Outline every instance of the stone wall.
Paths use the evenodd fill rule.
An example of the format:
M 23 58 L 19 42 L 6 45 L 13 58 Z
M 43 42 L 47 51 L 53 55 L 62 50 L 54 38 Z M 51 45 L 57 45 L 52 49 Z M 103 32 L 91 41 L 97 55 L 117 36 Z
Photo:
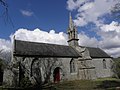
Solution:
M 92 60 L 93 63 L 95 67 L 95 71 L 97 76 L 97 78 L 110 77 L 114 74 L 113 73 L 111 69 L 112 63 L 112 59 L 110 58 L 96 58 Z M 103 59 L 107 60 L 106 61 L 106 68 L 103 67 Z
M 49 78 L 52 83 L 53 81 L 53 73 L 55 69 L 55 68 L 59 67 L 60 69 L 60 77 L 61 81 L 75 79 L 77 79 L 77 66 L 76 67 L 76 73 L 74 74 L 70 74 L 70 62 L 72 58 L 35 58 L 25 57 L 27 58 L 23 57 L 25 58 L 21 57 L 16 57 L 14 61 L 14 64 L 18 62 L 20 63 L 20 67 L 18 68 L 21 68 L 23 73 L 21 74 L 23 74 L 22 77 L 24 76 L 25 77 L 29 77 L 30 80 L 32 84 L 35 84 L 36 83 L 36 79 L 37 80 L 41 80 L 43 83 L 46 79 L 47 74 L 49 74 L 50 78 Z M 19 79 L 18 82 L 19 84 Z M 77 65 L 77 63 L 75 64 Z M 7 77 L 6 75 L 5 77 Z M 37 81 L 39 82 L 41 81 Z
M 5 85 L 10 86 L 17 86 L 19 85 L 21 80 L 18 80 L 24 78 L 24 77 L 28 77 L 32 84 L 41 83 L 45 82 L 47 79 L 49 82 L 53 82 L 54 80 L 54 75 L 53 73 L 56 67 L 57 69 L 57 66 L 60 70 L 60 81 L 68 80 L 72 80 L 89 79 L 93 79 L 107 77 L 111 77 L 113 73 L 112 72 L 111 70 L 112 60 L 111 58 L 105 58 L 87 59 L 85 60 L 81 58 L 77 59 L 79 58 L 35 58 L 25 57 L 27 58 L 20 57 L 16 57 L 16 63 L 14 59 L 14 64 L 9 68 L 4 70 L 4 74 L 3 81 Z M 70 72 L 70 63 L 72 59 L 74 62 L 75 67 L 75 71 L 74 72 Z M 103 68 L 103 59 L 107 60 L 106 61 L 106 69 Z M 21 76 L 20 74 L 21 72 Z

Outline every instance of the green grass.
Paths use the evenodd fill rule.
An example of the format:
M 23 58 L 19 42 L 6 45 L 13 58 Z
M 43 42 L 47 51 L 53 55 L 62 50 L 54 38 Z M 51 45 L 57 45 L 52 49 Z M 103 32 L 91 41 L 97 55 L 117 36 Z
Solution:
M 120 80 L 119 79 L 111 78 L 100 78 L 102 79 L 92 80 L 79 80 L 69 81 L 65 81 L 55 84 L 49 84 L 45 85 L 43 90 L 120 90 L 120 88 L 118 89 L 116 89 L 116 87 L 120 87 Z M 2 89 L 2 87 L 0 87 L 0 90 L 9 90 L 7 89 Z M 29 88 L 28 90 L 30 90 Z
M 111 78 L 107 77 L 109 78 L 99 78 L 94 81 L 106 81 L 104 80 L 113 81 L 120 81 L 120 79 L 115 78 Z
M 120 87 L 120 80 L 113 78 L 101 78 L 103 79 L 91 80 L 81 80 L 67 81 L 61 82 L 57 84 L 52 84 L 52 85 L 49 89 L 45 89 L 45 90 L 49 90 L 51 87 L 51 90 L 116 90 L 116 87 Z M 119 88 L 118 90 L 120 90 Z
M 54 88 L 56 88 L 56 90 L 89 90 L 87 89 L 92 90 L 93 90 L 97 88 L 96 86 L 100 84 L 101 83 L 95 82 L 97 81 L 83 80 L 77 80 L 73 81 L 69 81 L 58 83 L 60 84 L 56 84 L 55 83 Z M 102 90 L 101 88 L 100 90 Z

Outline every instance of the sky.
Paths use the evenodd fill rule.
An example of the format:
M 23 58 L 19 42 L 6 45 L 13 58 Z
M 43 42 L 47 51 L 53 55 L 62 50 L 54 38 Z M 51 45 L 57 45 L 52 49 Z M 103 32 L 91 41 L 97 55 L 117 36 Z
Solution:
M 77 26 L 78 31 L 79 45 L 84 46 L 94 47 L 98 47 L 102 49 L 110 55 L 114 57 L 119 57 L 120 55 L 120 41 L 119 43 L 120 37 L 120 21 L 114 17 L 111 13 L 112 8 L 118 3 L 117 0 L 50 0 L 9 0 L 7 1 L 8 5 L 8 16 L 7 20 L 6 17 L 2 16 L 4 11 L 4 9 L 1 5 L 0 8 L 0 49 L 7 51 L 11 50 L 13 37 L 15 34 L 15 38 L 19 40 L 29 41 L 36 42 L 50 43 L 55 44 L 68 45 L 67 42 L 67 31 L 69 20 L 69 13 L 71 12 L 74 24 Z

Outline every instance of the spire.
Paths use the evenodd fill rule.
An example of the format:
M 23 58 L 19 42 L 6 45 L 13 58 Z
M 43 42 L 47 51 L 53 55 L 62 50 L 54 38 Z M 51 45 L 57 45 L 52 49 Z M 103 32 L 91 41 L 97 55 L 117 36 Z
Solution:
M 71 14 L 71 11 L 69 14 L 69 28 L 72 29 L 73 29 L 73 22 Z
M 69 26 L 67 31 L 68 35 L 68 44 L 71 46 L 78 46 L 78 40 L 79 40 L 77 36 L 77 30 L 76 25 L 75 27 L 72 19 L 71 12 L 69 14 Z

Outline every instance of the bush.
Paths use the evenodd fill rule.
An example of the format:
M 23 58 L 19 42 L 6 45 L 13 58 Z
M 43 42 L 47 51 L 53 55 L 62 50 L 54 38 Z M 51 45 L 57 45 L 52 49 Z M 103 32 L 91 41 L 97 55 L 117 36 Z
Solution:
M 114 74 L 115 72 L 115 77 L 120 78 L 120 58 L 115 58 L 114 60 L 113 69 L 112 67 Z
M 32 85 L 30 79 L 29 81 L 29 77 L 26 77 L 22 78 L 22 79 L 20 83 L 20 87 L 27 88 L 31 86 Z

